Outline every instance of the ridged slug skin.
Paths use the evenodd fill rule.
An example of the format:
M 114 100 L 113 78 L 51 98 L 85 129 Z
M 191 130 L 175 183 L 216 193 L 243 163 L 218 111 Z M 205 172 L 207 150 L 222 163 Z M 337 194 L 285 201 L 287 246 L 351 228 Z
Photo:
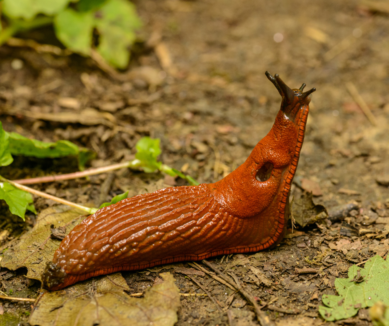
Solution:
M 245 162 L 225 178 L 215 183 L 169 188 L 123 200 L 118 203 L 101 209 L 86 219 L 66 236 L 43 274 L 43 282 L 45 287 L 51 290 L 58 290 L 75 283 L 92 277 L 124 270 L 138 270 L 157 265 L 181 261 L 199 260 L 218 255 L 259 251 L 274 245 L 281 241 L 285 231 L 288 214 L 288 198 L 292 180 L 295 173 L 304 137 L 305 127 L 309 109 L 310 95 L 315 89 L 303 93 L 304 85 L 298 89 L 292 90 L 276 75 L 265 74 L 275 86 L 282 96 L 282 104 L 273 126 L 268 135 L 259 142 Z

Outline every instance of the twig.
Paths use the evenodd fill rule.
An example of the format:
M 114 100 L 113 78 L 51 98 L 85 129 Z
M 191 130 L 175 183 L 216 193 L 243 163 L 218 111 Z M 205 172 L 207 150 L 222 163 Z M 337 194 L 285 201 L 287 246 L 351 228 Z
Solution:
M 118 72 L 108 64 L 105 60 L 95 49 L 91 49 L 90 51 L 90 55 L 92 59 L 93 59 L 100 69 L 107 73 L 112 78 L 120 81 L 124 81 L 128 80 L 128 75 L 124 74 Z
M 23 298 L 19 298 L 15 297 L 5 296 L 0 295 L 0 299 L 13 301 L 28 302 L 35 302 L 36 300 L 37 299 Z
M 274 324 L 266 314 L 266 313 L 262 311 L 260 306 L 259 306 L 254 298 L 247 292 L 242 288 L 236 275 L 231 272 L 230 274 L 233 278 L 236 284 L 239 291 L 246 299 L 248 301 L 253 305 L 256 313 L 258 322 L 263 326 L 269 326 L 274 325 Z
M 298 269 L 300 268 L 295 268 L 295 272 L 298 274 L 315 274 L 320 272 L 320 270 L 312 268 L 304 268 Z
M 133 161 L 128 161 L 130 162 L 121 163 L 108 166 L 84 171 L 54 176 L 48 176 L 35 178 L 15 180 L 13 181 L 19 184 L 31 184 L 44 183 L 61 181 L 74 179 L 81 178 L 88 176 L 100 174 L 105 173 L 116 170 L 129 167 Z
M 324 61 L 328 62 L 349 48 L 359 39 L 357 38 L 361 39 L 362 36 L 367 33 L 370 22 L 368 22 L 359 28 L 359 34 L 355 34 L 355 31 L 353 34 L 349 35 L 343 39 L 324 54 Z
M 160 42 L 154 47 L 155 53 L 159 61 L 162 68 L 167 72 L 171 72 L 172 70 L 172 58 L 169 50 L 164 42 Z
M 216 272 L 221 277 L 228 282 L 245 297 L 247 301 L 251 303 L 254 307 L 258 322 L 263 326 L 273 326 L 274 324 L 266 314 L 265 312 L 261 311 L 261 307 L 257 304 L 256 300 L 245 290 L 243 288 L 240 284 L 239 281 L 236 276 L 232 273 L 230 273 L 230 274 L 233 279 L 233 281 L 227 276 L 221 272 L 211 263 L 205 260 L 202 260 L 202 262 Z
M 287 314 L 299 314 L 300 312 L 301 311 L 295 310 L 291 310 L 278 307 L 277 307 L 273 305 L 269 305 L 266 307 L 270 310 L 271 310 Z
M 84 177 L 94 175 L 105 173 L 124 168 L 128 168 L 138 170 L 143 167 L 143 162 L 137 159 L 136 159 L 122 163 L 114 164 L 109 166 L 78 172 L 54 176 L 50 176 L 34 178 L 15 180 L 12 181 L 21 184 L 32 184 L 53 182 L 60 181 L 75 179 Z M 173 175 L 170 173 L 174 173 L 178 176 L 188 181 L 191 185 L 196 185 L 200 184 L 189 176 L 187 176 L 180 172 L 175 171 L 171 167 L 164 164 L 160 164 L 159 171 L 166 174 Z
M 228 310 L 227 313 L 229 324 L 231 326 L 233 326 L 233 320 L 232 315 L 230 310 Z
M 199 293 L 180 293 L 180 296 L 207 296 L 207 294 Z M 140 297 L 144 295 L 144 293 L 134 293 L 129 295 L 132 297 Z
M 217 307 L 219 311 L 223 311 L 220 309 L 223 308 L 217 300 L 196 280 L 194 278 L 187 274 L 184 274 L 188 277 L 199 287 L 207 294 L 210 299 L 214 302 Z
M 226 286 L 235 291 L 237 290 L 231 285 L 227 282 L 213 273 L 203 268 L 199 265 L 197 263 L 193 262 L 194 263 L 189 263 L 189 265 L 197 269 L 202 271 L 210 276 L 216 280 L 220 283 Z
M 16 47 L 27 47 L 31 48 L 37 52 L 38 53 L 48 53 L 56 55 L 68 56 L 72 54 L 72 51 L 68 49 L 62 49 L 59 47 L 53 45 L 47 44 L 41 44 L 33 40 L 29 39 L 25 39 L 15 38 L 11 37 L 7 42 L 8 47 L 9 46 Z
M 93 214 L 99 209 L 95 208 L 90 208 L 73 203 L 68 201 L 48 194 L 28 187 L 22 185 L 12 181 L 6 179 L 0 176 L 0 181 L 9 183 L 10 184 L 19 189 L 30 193 L 34 195 L 49 199 L 62 204 L 78 209 L 89 214 Z
M 351 82 L 347 82 L 345 85 L 350 94 L 353 98 L 354 100 L 362 110 L 370 122 L 373 126 L 377 126 L 377 121 L 375 117 L 366 103 L 359 93 L 355 85 Z

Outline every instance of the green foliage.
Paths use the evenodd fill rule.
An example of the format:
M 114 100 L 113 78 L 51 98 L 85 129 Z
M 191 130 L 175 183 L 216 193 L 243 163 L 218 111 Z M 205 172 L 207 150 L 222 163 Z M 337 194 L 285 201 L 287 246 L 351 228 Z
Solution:
M 129 61 L 129 48 L 136 39 L 135 31 L 141 27 L 141 22 L 136 12 L 135 6 L 127 0 L 79 0 L 76 6 L 68 7 L 69 2 L 75 2 L 68 0 L 3 0 L 4 15 L 9 19 L 9 26 L 4 30 L 0 32 L 0 45 L 17 32 L 49 24 L 53 22 L 58 39 L 71 50 L 83 55 L 90 55 L 93 45 L 93 30 L 97 30 L 99 36 L 97 50 L 108 63 L 117 68 L 125 68 Z M 40 16 L 34 17 L 38 14 L 44 14 L 49 17 Z
M 357 314 L 360 308 L 372 307 L 376 302 L 381 301 L 384 305 L 389 305 L 389 259 L 384 260 L 378 255 L 368 260 L 363 268 L 354 265 L 349 268 L 348 279 L 335 279 L 335 286 L 340 296 L 330 295 L 323 295 L 322 300 L 325 306 L 319 307 L 319 311 L 322 317 L 328 321 L 333 321 L 341 319 L 349 318 Z
M 31 194 L 16 188 L 12 185 L 8 183 L 0 183 L 0 199 L 4 200 L 7 204 L 12 214 L 14 214 L 20 217 L 25 221 L 25 214 L 26 210 L 36 213 L 33 203 L 33 199 Z
M 57 13 L 64 9 L 70 0 L 14 0 L 3 0 L 3 10 L 6 15 L 14 19 L 18 18 L 22 18 L 30 20 L 35 16 L 40 13 L 48 15 L 52 15 Z
M 93 20 L 93 14 L 90 12 L 77 12 L 71 9 L 65 9 L 56 16 L 54 20 L 54 24 L 56 33 L 58 39 L 70 49 L 81 54 L 85 55 L 89 55 L 92 42 Z
M 27 138 L 17 133 L 11 132 L 9 135 L 9 149 L 12 155 L 17 155 L 30 156 L 40 158 L 56 158 L 70 156 L 74 156 L 78 157 L 80 169 L 83 169 L 88 160 L 92 158 L 93 154 L 89 151 L 85 149 L 80 148 L 76 145 L 69 141 L 63 140 L 58 141 L 54 143 L 52 142 L 44 142 L 37 140 Z
M 44 142 L 32 139 L 29 139 L 14 132 L 8 133 L 2 128 L 2 125 L 0 121 L 0 166 L 6 166 L 12 163 L 13 159 L 11 154 L 16 155 L 31 156 L 39 158 L 54 158 L 70 156 L 74 156 L 78 157 L 80 167 L 84 167 L 86 163 L 94 155 L 89 150 L 83 149 L 68 141 L 62 140 L 54 143 L 50 142 Z M 36 213 L 33 203 L 33 199 L 30 193 L 24 191 L 16 188 L 12 185 L 6 182 L 0 182 L 0 199 L 5 201 L 9 207 L 11 213 L 20 217 L 24 220 L 26 210 Z
M 113 204 L 115 204 L 122 200 L 127 198 L 128 196 L 128 191 L 126 192 L 118 195 L 112 198 L 113 199 L 109 202 L 104 203 L 98 208 L 101 208 L 109 206 Z
M 1 121 L 0 123 L 0 166 L 6 166 L 12 163 L 13 159 L 9 149 L 9 134 L 3 130 Z
M 107 62 L 116 67 L 123 68 L 127 66 L 129 60 L 128 49 L 136 39 L 135 31 L 141 27 L 141 22 L 137 15 L 135 7 L 133 4 L 125 0 L 110 0 L 105 2 L 101 8 L 96 12 L 95 17 L 96 27 L 100 34 L 100 43 L 98 47 L 98 51 Z
M 136 145 L 137 152 L 135 158 L 140 161 L 141 166 L 145 172 L 150 173 L 154 172 L 160 169 L 163 163 L 157 161 L 157 157 L 161 154 L 160 143 L 160 139 L 153 139 L 149 137 L 142 137 Z
M 99 8 L 106 0 L 81 0 L 77 3 L 77 7 L 79 11 L 91 11 Z
M 136 160 L 133 161 L 131 167 L 138 168 L 142 168 L 146 173 L 150 173 L 158 171 L 162 172 L 174 177 L 178 176 L 188 181 L 192 185 L 198 185 L 199 183 L 191 177 L 185 175 L 179 171 L 166 165 L 162 164 L 162 162 L 157 161 L 157 157 L 161 154 L 160 139 L 153 139 L 149 137 L 142 137 L 136 145 L 137 152 L 136 155 Z

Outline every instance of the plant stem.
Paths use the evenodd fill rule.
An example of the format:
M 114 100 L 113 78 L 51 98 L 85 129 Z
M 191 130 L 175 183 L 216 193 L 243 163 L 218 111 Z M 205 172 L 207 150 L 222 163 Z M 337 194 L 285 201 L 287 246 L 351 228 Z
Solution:
M 13 181 L 19 184 L 31 184 L 44 183 L 60 181 L 75 179 L 84 177 L 98 174 L 105 173 L 116 170 L 130 167 L 133 161 L 128 161 L 130 162 L 121 163 L 108 166 L 94 169 L 66 174 L 50 176 L 41 177 L 26 179 L 15 180 Z
M 0 35 L 0 45 L 1 45 L 7 42 L 9 38 L 10 38 L 17 33 L 21 31 L 28 30 L 40 27 L 51 24 L 53 22 L 53 18 L 51 17 L 38 17 L 31 20 L 26 20 L 26 21 L 21 19 L 15 20 L 11 20 L 9 26 L 1 30 Z
M 0 176 L 0 180 L 4 182 L 6 182 L 21 190 L 25 191 L 37 196 L 52 200 L 61 204 L 63 204 L 80 210 L 89 214 L 94 214 L 98 209 L 94 208 L 90 208 L 73 203 L 68 201 L 48 194 L 28 187 L 22 185 L 12 181 L 6 179 Z
M 111 165 L 104 167 L 66 174 L 50 176 L 41 177 L 15 180 L 13 181 L 19 184 L 33 184 L 53 182 L 75 179 L 105 173 L 124 168 L 128 168 L 137 170 L 142 167 L 142 162 L 136 159 L 122 163 Z M 193 185 L 198 185 L 198 183 L 193 179 L 179 172 L 177 172 L 170 167 L 163 164 L 160 169 L 160 172 L 165 173 L 171 175 L 175 175 L 180 177 L 188 181 Z

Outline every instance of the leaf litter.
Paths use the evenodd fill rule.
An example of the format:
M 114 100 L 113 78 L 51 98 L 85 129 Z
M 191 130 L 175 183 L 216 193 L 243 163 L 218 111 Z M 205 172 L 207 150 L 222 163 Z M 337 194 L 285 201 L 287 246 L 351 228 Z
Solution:
M 128 293 L 130 289 L 120 273 L 110 275 L 91 279 L 77 284 L 60 291 L 45 291 L 38 300 L 32 312 L 29 322 L 34 325 L 48 325 L 54 321 L 54 325 L 93 325 L 97 322 L 101 325 L 119 324 L 124 325 L 159 325 L 163 326 L 174 325 L 177 320 L 177 312 L 180 305 L 180 294 L 173 277 L 170 273 L 161 273 L 162 280 L 146 291 L 143 299 L 132 298 Z M 41 276 L 47 262 L 52 260 L 55 250 L 59 247 L 60 241 L 52 236 L 52 230 L 62 228 L 67 234 L 87 216 L 81 214 L 77 211 L 66 206 L 53 206 L 43 211 L 38 217 L 35 227 L 21 237 L 17 244 L 5 251 L 1 266 L 13 270 L 23 267 L 27 268 L 27 278 L 41 281 Z
M 53 323 L 57 326 L 78 325 L 88 326 L 97 325 L 120 325 L 147 326 L 151 325 L 162 326 L 174 325 L 177 321 L 177 311 L 180 305 L 180 298 L 179 291 L 174 282 L 173 276 L 169 273 L 160 273 L 163 281 L 146 290 L 144 298 L 140 299 L 131 297 L 127 293 L 130 289 L 120 273 L 116 273 L 107 276 L 80 283 L 64 290 L 44 293 L 40 298 L 32 313 L 29 322 L 34 325 L 47 325 Z

